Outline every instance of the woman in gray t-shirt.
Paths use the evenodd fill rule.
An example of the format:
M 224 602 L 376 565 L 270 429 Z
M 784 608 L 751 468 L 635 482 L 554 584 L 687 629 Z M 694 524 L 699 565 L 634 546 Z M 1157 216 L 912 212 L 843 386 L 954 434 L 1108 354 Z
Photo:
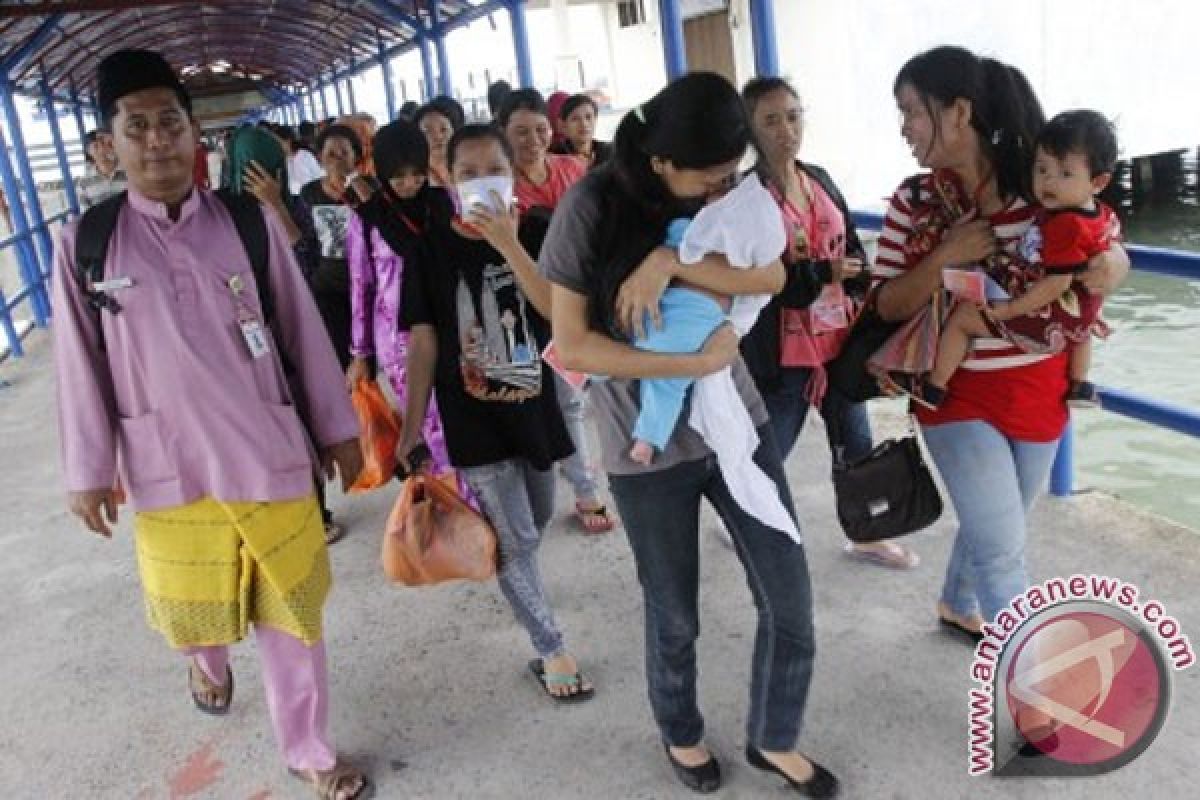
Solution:
M 741 509 L 732 497 L 714 456 L 687 424 L 685 412 L 665 448 L 648 467 L 628 458 L 637 411 L 639 378 L 701 377 L 731 365 L 739 393 L 758 429 L 761 444 L 754 460 L 774 482 L 789 511 L 793 504 L 763 405 L 738 353 L 736 337 L 728 325 L 715 332 L 700 353 L 678 355 L 641 351 L 628 343 L 650 316 L 656 320 L 661 293 L 683 270 L 674 251 L 661 246 L 670 220 L 694 215 L 707 199 L 728 189 L 737 179 L 739 162 L 750 141 L 749 122 L 736 89 L 714 73 L 692 73 L 676 81 L 624 118 L 615 136 L 613 161 L 589 174 L 560 202 L 541 252 L 540 268 L 553 283 L 553 334 L 560 359 L 567 368 L 611 377 L 590 389 L 610 484 L 632 547 L 644 593 L 647 678 L 651 703 L 671 765 L 685 786 L 708 792 L 720 786 L 720 768 L 704 742 L 704 723 L 696 701 L 695 641 L 698 635 L 698 522 L 701 499 L 708 498 L 730 530 L 759 612 L 752 666 L 746 755 L 752 766 L 783 776 L 792 787 L 812 797 L 831 797 L 838 791 L 834 775 L 795 750 L 811 679 L 815 648 L 809 578 L 804 548 Z M 777 293 L 785 283 L 782 263 L 755 270 L 735 270 L 720 256 L 686 267 L 687 282 L 711 292 L 729 295 Z

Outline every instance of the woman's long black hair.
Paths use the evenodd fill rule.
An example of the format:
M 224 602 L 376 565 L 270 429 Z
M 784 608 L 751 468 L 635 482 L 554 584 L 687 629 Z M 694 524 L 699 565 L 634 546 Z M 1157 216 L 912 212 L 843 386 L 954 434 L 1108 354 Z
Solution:
M 592 327 L 615 333 L 614 304 L 620 285 L 653 249 L 663 242 L 668 223 L 688 206 L 687 199 L 674 197 L 651 165 L 652 156 L 665 160 L 682 169 L 704 169 L 720 165 L 743 156 L 751 140 L 750 123 L 738 92 L 726 79 L 714 73 L 695 72 L 676 79 L 651 99 L 626 115 L 615 132 L 613 158 L 593 174 L 600 185 L 601 219 L 593 246 L 596 250 L 595 274 L 588 277 L 592 292 L 589 305 Z
M 990 58 L 981 58 L 961 47 L 941 46 L 915 56 L 904 65 L 896 76 L 893 89 L 894 94 L 904 85 L 911 85 L 921 98 L 927 112 L 936 121 L 938 111 L 960 98 L 968 100 L 972 108 L 971 125 L 978 133 L 983 151 L 993 167 L 1002 199 L 1016 196 L 1031 199 L 1031 176 L 1036 138 L 1045 122 L 1043 110 L 1028 80 L 1019 69 Z

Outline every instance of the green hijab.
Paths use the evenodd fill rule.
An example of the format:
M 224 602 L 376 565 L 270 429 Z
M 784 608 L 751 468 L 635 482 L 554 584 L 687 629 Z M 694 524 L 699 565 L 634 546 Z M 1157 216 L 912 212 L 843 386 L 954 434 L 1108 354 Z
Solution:
M 288 194 L 287 159 L 282 147 L 276 138 L 266 131 L 257 127 L 248 126 L 238 129 L 232 136 L 228 146 L 229 179 L 227 183 L 238 195 L 244 191 L 243 177 L 246 166 L 251 162 L 256 162 L 279 182 L 283 195 Z

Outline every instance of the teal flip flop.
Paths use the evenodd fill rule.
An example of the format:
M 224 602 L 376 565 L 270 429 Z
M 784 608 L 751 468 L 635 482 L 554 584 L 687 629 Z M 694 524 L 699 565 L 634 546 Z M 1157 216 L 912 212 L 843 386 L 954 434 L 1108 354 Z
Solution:
M 594 696 L 595 690 L 592 686 L 583 687 L 584 679 L 581 670 L 574 673 L 546 673 L 542 659 L 535 659 L 529 662 L 530 670 L 537 679 L 545 694 L 557 703 L 567 704 L 582 702 L 590 699 Z M 555 694 L 551 691 L 551 687 L 565 686 L 576 690 L 564 695 Z

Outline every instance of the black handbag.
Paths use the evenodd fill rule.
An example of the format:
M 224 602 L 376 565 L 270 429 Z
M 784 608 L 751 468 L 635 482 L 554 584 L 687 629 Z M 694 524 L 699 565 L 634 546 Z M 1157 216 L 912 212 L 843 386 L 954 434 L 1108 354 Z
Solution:
M 903 325 L 903 321 L 893 322 L 883 320 L 876 311 L 873 302 L 862 308 L 837 356 L 825 365 L 829 384 L 849 400 L 856 403 L 883 396 L 875 377 L 866 370 L 867 360 Z
M 940 517 L 943 509 L 942 500 L 932 476 L 922 457 L 915 434 L 883 441 L 869 455 L 849 464 L 838 457 L 835 461 L 833 475 L 838 518 L 846 535 L 851 541 L 863 543 L 898 537 L 928 527 Z

